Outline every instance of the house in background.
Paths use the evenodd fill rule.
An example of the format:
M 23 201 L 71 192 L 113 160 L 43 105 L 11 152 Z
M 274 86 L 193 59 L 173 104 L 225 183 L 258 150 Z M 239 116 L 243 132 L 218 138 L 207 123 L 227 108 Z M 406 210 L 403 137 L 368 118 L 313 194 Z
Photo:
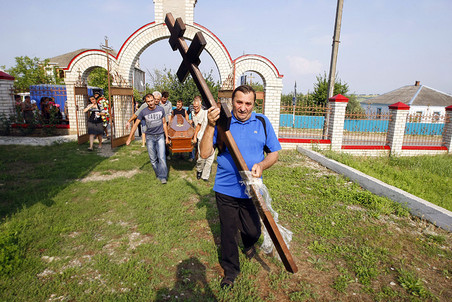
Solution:
M 416 81 L 414 85 L 407 85 L 387 93 L 362 101 L 361 105 L 367 114 L 386 114 L 390 111 L 388 106 L 400 102 L 410 106 L 409 114 L 413 116 L 414 115 L 423 116 L 438 117 L 445 115 L 445 107 L 452 105 L 452 96 L 421 84 L 420 81 Z
M 75 51 L 60 55 L 55 57 L 49 58 L 47 70 L 48 75 L 54 76 L 54 69 L 56 72 L 56 76 L 59 78 L 64 80 L 65 77 L 65 73 L 64 69 L 66 69 L 72 60 L 78 55 L 82 53 L 92 49 L 80 49 Z M 138 60 L 134 69 L 134 75 L 133 84 L 134 88 L 141 92 L 145 90 L 145 71 L 141 70 L 139 64 L 139 60 Z M 112 55 L 116 57 L 117 56 L 117 52 L 113 50 Z

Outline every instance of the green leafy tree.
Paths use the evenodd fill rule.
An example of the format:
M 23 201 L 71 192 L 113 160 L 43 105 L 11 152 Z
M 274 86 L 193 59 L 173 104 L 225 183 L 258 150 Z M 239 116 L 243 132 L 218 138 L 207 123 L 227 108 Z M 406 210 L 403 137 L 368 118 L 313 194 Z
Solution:
M 262 84 L 257 83 L 253 83 L 251 86 L 256 92 L 258 91 L 262 91 L 263 93 L 264 89 L 264 85 Z
M 108 99 L 109 98 L 108 83 L 108 73 L 106 69 L 99 67 L 95 67 L 91 72 L 88 77 L 88 85 L 96 87 L 102 88 L 104 92 L 104 96 Z M 111 84 L 111 80 L 110 78 L 110 82 Z
M 344 83 L 337 77 L 335 82 L 333 95 L 342 94 L 340 95 L 346 96 L 349 100 L 346 108 L 346 112 L 350 114 L 350 113 L 357 114 L 363 114 L 364 110 L 354 94 L 348 94 L 349 89 L 348 84 Z M 328 80 L 325 72 L 324 75 L 320 75 L 316 77 L 318 82 L 314 86 L 314 92 L 311 96 L 312 100 L 315 104 L 326 104 L 327 100 L 328 88 Z
M 352 94 L 346 97 L 350 98 L 349 99 L 346 109 L 346 113 L 355 114 L 364 114 L 365 112 L 357 98 L 355 94 Z
M 326 104 L 327 102 L 328 90 L 328 78 L 325 71 L 324 76 L 320 75 L 316 76 L 317 81 L 318 82 L 314 84 L 314 93 L 312 94 L 312 98 L 315 104 Z M 336 77 L 336 80 L 334 86 L 334 90 L 333 95 L 341 94 L 342 95 L 346 96 L 347 93 L 349 89 L 348 84 L 344 83 L 342 83 L 340 79 Z
M 25 56 L 15 57 L 16 66 L 6 69 L 3 65 L 2 68 L 9 74 L 15 77 L 14 87 L 17 92 L 28 92 L 30 85 L 47 84 L 55 84 L 55 78 L 54 78 L 46 73 L 46 68 L 49 68 L 48 63 L 48 59 L 43 61 L 36 57 L 32 58 Z
M 149 90 L 149 92 L 155 91 L 169 91 L 169 99 L 174 105 L 178 99 L 183 100 L 184 106 L 190 105 L 196 95 L 200 95 L 195 83 L 190 74 L 182 84 L 178 79 L 177 75 L 170 70 L 164 69 L 163 71 L 155 70 L 150 76 L 152 89 Z M 210 90 L 215 100 L 218 98 L 219 83 L 215 83 L 211 72 L 203 75 Z M 148 86 L 146 90 L 148 91 Z

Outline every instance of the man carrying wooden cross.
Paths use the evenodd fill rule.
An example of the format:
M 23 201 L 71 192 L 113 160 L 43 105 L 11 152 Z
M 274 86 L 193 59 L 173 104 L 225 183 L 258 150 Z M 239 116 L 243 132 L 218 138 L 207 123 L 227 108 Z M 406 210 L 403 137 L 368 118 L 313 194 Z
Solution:
M 253 201 L 245 192 L 245 186 L 241 181 L 241 177 L 229 150 L 222 146 L 217 146 L 218 134 L 216 123 L 220 116 L 220 108 L 210 107 L 208 111 L 208 123 L 200 143 L 200 156 L 207 159 L 214 151 L 214 146 L 224 151 L 218 153 L 217 160 L 218 164 L 214 187 L 221 228 L 221 259 L 220 263 L 224 271 L 224 277 L 220 284 L 222 288 L 232 287 L 235 279 L 240 272 L 238 245 L 236 238 L 236 233 L 239 229 L 244 247 L 244 252 L 249 260 L 257 253 L 254 246 L 261 234 L 261 226 L 259 216 Z M 258 178 L 262 177 L 262 172 L 273 165 L 278 159 L 278 151 L 282 149 L 269 119 L 261 114 L 257 114 L 253 112 L 256 96 L 254 89 L 246 84 L 236 88 L 232 95 L 232 117 L 229 129 L 248 167 L 251 167 L 251 175 Z

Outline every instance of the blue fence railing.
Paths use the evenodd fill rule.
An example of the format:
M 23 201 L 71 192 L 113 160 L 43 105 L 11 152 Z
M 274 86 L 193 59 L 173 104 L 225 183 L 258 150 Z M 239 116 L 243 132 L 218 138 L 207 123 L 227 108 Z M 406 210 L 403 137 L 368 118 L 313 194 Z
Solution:
M 387 132 L 388 128 L 389 122 L 388 120 L 356 120 L 346 119 L 344 122 L 344 130 L 352 132 Z
M 281 114 L 280 117 L 280 127 L 288 127 L 302 129 L 323 129 L 324 121 L 324 116 L 303 116 L 295 115 L 295 119 L 293 114 Z
M 406 123 L 405 134 L 410 135 L 442 135 L 443 133 L 445 124 L 443 123 Z
M 324 124 L 324 116 L 304 116 L 288 114 L 280 114 L 280 127 L 289 127 L 299 129 L 322 129 Z M 352 132 L 383 132 L 381 133 L 387 132 L 389 121 L 387 120 L 362 120 L 346 119 L 344 122 L 344 130 Z M 414 135 L 442 135 L 445 123 L 407 123 L 406 125 L 405 134 Z

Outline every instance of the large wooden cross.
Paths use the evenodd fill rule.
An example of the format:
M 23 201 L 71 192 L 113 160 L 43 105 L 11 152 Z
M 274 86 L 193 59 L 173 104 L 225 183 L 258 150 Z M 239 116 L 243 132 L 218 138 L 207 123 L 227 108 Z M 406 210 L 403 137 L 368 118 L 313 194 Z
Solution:
M 177 72 L 178 79 L 183 82 L 190 73 L 201 95 L 206 108 L 217 105 L 209 88 L 198 67 L 200 63 L 199 56 L 205 47 L 206 42 L 201 32 L 197 32 L 189 47 L 184 39 L 185 25 L 181 18 L 174 19 L 171 13 L 167 13 L 165 22 L 171 34 L 169 41 L 173 51 L 178 50 L 182 56 L 183 61 Z M 284 265 L 288 272 L 297 273 L 298 269 L 290 253 L 272 216 L 266 205 L 264 200 L 258 189 L 252 187 L 251 190 L 252 199 L 265 226 Z M 231 118 L 231 113 L 228 109 L 226 103 L 222 102 L 220 117 L 217 124 L 219 138 L 227 147 L 239 171 L 250 171 L 247 166 L 229 130 Z

